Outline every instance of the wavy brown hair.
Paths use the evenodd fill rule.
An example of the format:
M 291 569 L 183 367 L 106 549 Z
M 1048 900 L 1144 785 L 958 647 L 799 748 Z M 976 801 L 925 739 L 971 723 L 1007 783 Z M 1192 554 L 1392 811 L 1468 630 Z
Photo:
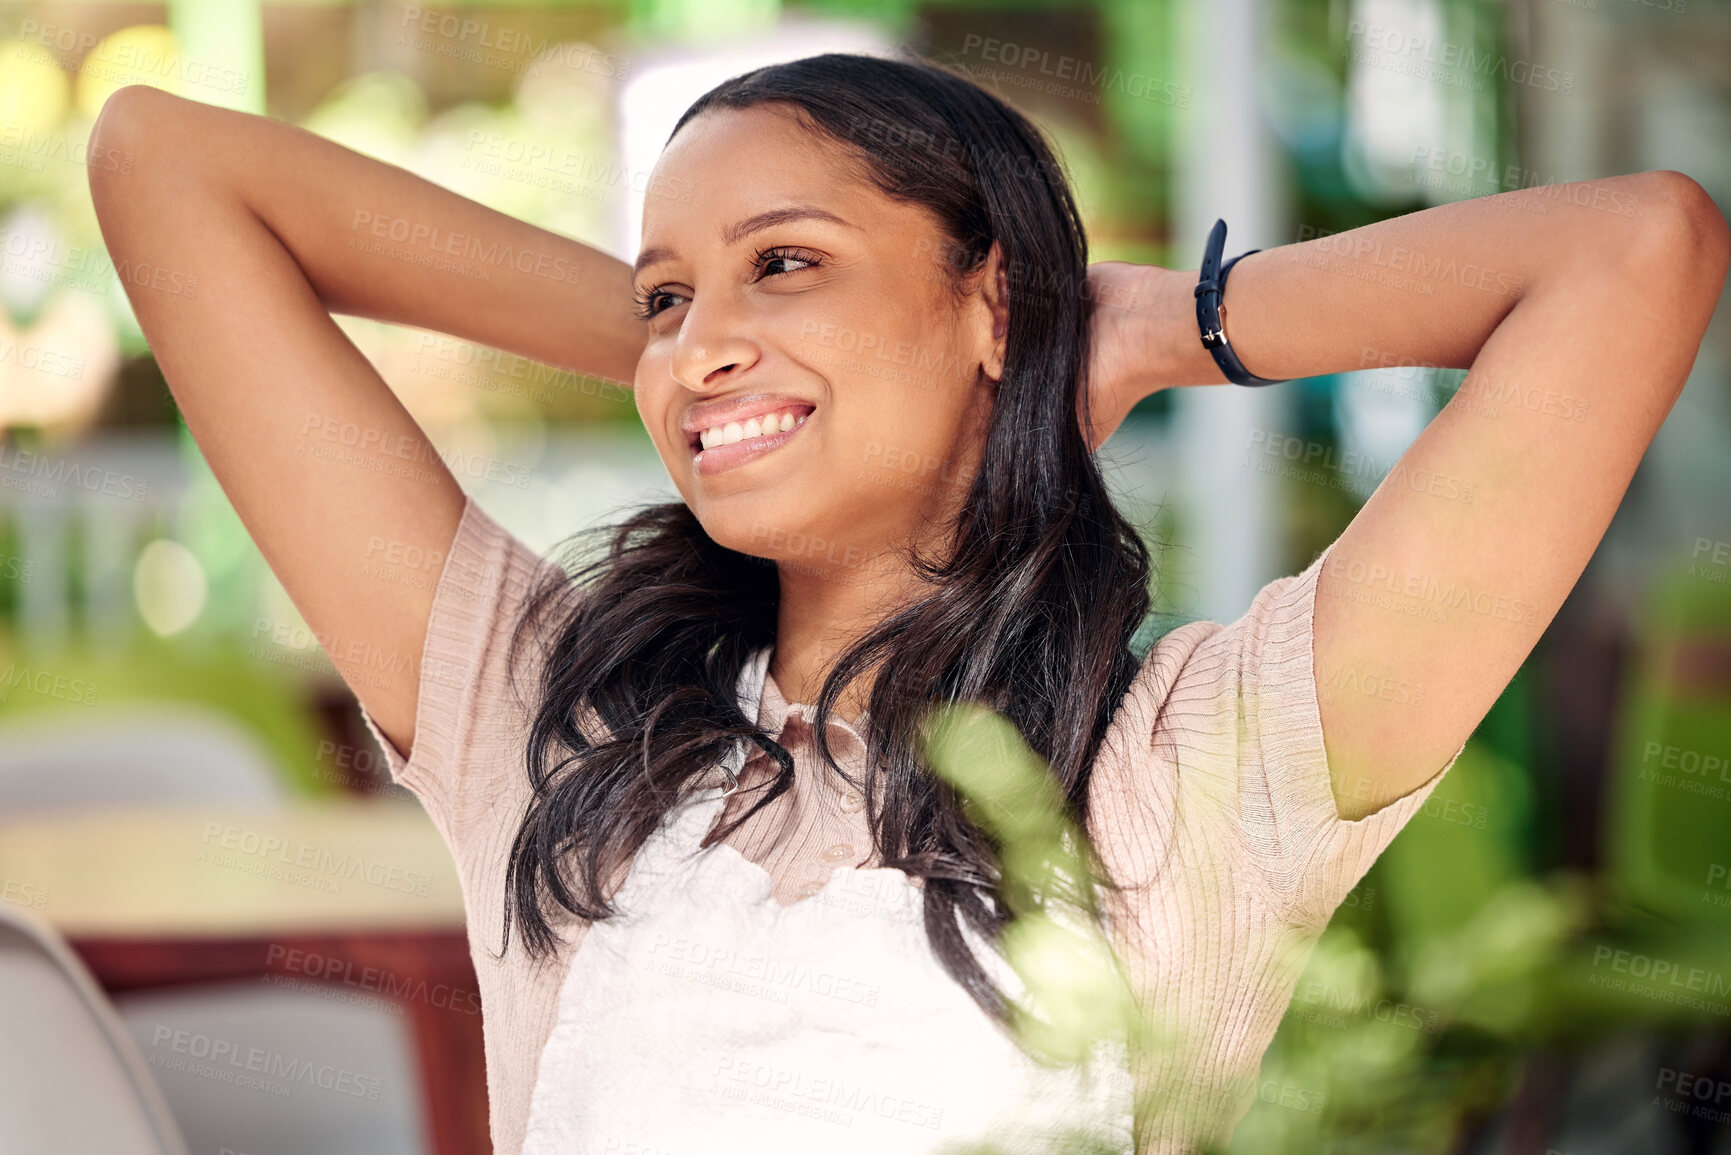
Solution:
M 1115 507 L 1075 415 L 1087 382 L 1091 312 L 1085 231 L 1062 166 L 1040 131 L 1021 113 L 969 80 L 933 63 L 834 53 L 758 69 L 719 84 L 686 110 L 672 135 L 704 111 L 776 105 L 843 150 L 884 195 L 928 208 L 950 242 L 947 270 L 957 293 L 998 243 L 1009 275 L 1006 359 L 980 463 L 944 559 L 909 558 L 925 582 L 919 598 L 880 623 L 837 658 L 815 703 L 818 755 L 839 772 L 823 726 L 849 683 L 872 672 L 864 735 L 868 761 L 883 777 L 860 783 L 881 863 L 923 880 L 923 921 L 936 957 L 985 1011 L 1005 1023 L 1013 1013 L 962 935 L 964 922 L 993 942 L 1008 919 L 997 845 L 967 817 L 960 797 L 922 758 L 921 725 L 932 706 L 981 701 L 1006 716 L 1052 768 L 1074 820 L 1085 830 L 1090 767 L 1112 716 L 1140 667 L 1130 642 L 1150 610 L 1148 548 Z M 757 745 L 781 767 L 765 795 L 713 837 L 722 838 L 793 785 L 793 757 L 740 709 L 735 686 L 752 652 L 775 643 L 779 585 L 765 561 L 716 544 L 684 503 L 648 506 L 584 539 L 592 544 L 567 585 L 533 592 L 516 636 L 538 633 L 546 652 L 526 759 L 533 797 L 510 852 L 503 950 L 515 915 L 531 954 L 554 951 L 553 906 L 589 922 L 614 916 L 607 882 L 738 741 Z

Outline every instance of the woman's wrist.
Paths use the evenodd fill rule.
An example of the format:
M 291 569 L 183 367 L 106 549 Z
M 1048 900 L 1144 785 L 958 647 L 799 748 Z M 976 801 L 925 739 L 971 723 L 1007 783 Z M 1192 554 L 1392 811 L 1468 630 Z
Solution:
M 1159 316 L 1163 336 L 1169 347 L 1166 386 L 1221 385 L 1230 383 L 1211 353 L 1202 343 L 1198 322 L 1195 289 L 1200 276 L 1200 269 L 1177 270 L 1168 280 L 1165 289 L 1168 299 Z
M 1176 386 L 1226 383 L 1226 379 L 1201 343 L 1195 319 L 1194 286 L 1198 274 L 1120 261 L 1100 261 L 1089 266 L 1087 278 L 1092 307 L 1089 403 L 1091 445 L 1101 445 L 1140 401 L 1164 389 Z
M 1124 383 L 1131 405 L 1166 388 L 1229 383 L 1202 342 L 1196 320 L 1194 289 L 1200 270 L 1173 270 L 1155 266 L 1138 266 L 1141 282 L 1127 320 L 1128 340 L 1142 355 L 1135 359 Z

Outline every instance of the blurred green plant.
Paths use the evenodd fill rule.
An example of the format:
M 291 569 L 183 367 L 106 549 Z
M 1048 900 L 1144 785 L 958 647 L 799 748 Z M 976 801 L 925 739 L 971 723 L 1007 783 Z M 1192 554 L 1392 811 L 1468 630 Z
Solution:
M 1432 816 L 1416 820 L 1364 883 L 1392 891 L 1399 906 L 1421 870 L 1428 888 L 1454 886 L 1449 864 L 1475 845 L 1499 867 L 1474 873 L 1476 906 L 1451 904 L 1436 918 L 1356 902 L 1324 930 L 1310 955 L 1281 1028 L 1264 1056 L 1252 1105 L 1226 1144 L 1208 1150 L 1228 1155 L 1359 1151 L 1449 1153 L 1464 1130 L 1502 1110 L 1522 1074 L 1524 1055 L 1615 1029 L 1659 1029 L 1687 1017 L 1685 1006 L 1656 980 L 1645 985 L 1612 972 L 1629 957 L 1671 975 L 1717 974 L 1713 960 L 1725 941 L 1618 915 L 1584 876 L 1566 871 L 1537 879 L 1507 860 L 1495 831 Z M 993 840 L 1000 860 L 1000 889 L 1010 917 L 996 944 L 1024 991 L 1011 994 L 1013 1030 L 1022 1047 L 1042 1062 L 1081 1065 L 1117 1039 L 1138 1059 L 1161 1042 L 1151 1017 L 1138 1004 L 1101 923 L 1096 887 L 1102 866 L 1067 811 L 1057 780 L 1007 719 L 982 705 L 960 704 L 933 711 L 924 751 L 928 764 L 961 795 L 966 814 Z M 1470 744 L 1462 776 L 1439 801 L 1439 814 L 1456 815 L 1471 800 L 1504 823 L 1518 820 L 1525 789 L 1519 770 L 1488 749 Z M 1070 1154 L 1117 1150 L 1083 1127 L 1045 1142 L 1029 1136 L 956 1148 L 953 1155 Z
M 1027 1002 L 1012 1011 L 1020 1040 L 1029 1050 L 1054 1062 L 1082 1063 L 1096 1044 L 1121 1033 L 1137 1017 L 1127 979 L 1101 929 L 1093 881 L 1096 869 L 1084 835 L 1068 817 L 1058 785 L 1045 762 L 1025 743 L 1010 721 L 980 705 L 944 707 L 931 728 L 926 755 L 935 770 L 961 793 L 966 814 L 998 844 L 1001 869 L 1000 890 L 1012 916 L 998 941 L 1005 957 L 1026 987 Z
M 1000 869 L 999 889 L 1010 916 L 996 944 L 1023 989 L 1007 991 L 1012 1029 L 1020 1045 L 1039 1062 L 1080 1067 L 1103 1058 L 1136 1069 L 1133 1057 L 1158 1044 L 1158 1031 L 1139 1006 L 1122 965 L 1106 937 L 1095 886 L 1102 869 L 1085 835 L 1069 817 L 1057 782 L 1046 762 L 1027 745 L 1011 721 L 978 704 L 957 704 L 933 711 L 923 753 L 934 770 L 960 793 L 966 815 L 996 843 Z M 1007 1149 L 990 1142 L 958 1148 L 956 1155 L 1033 1155 L 1123 1154 L 1121 1148 L 1084 1125 L 1045 1140 L 1023 1134 Z

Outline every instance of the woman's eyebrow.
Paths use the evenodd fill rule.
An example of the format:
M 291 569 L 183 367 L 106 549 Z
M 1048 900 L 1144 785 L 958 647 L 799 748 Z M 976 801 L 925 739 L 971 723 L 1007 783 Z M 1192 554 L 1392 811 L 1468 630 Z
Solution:
M 814 206 L 790 206 L 758 213 L 722 231 L 722 239 L 725 244 L 732 245 L 752 234 L 776 225 L 802 219 L 820 219 L 852 228 L 858 228 L 835 214 Z
M 723 243 L 730 246 L 755 233 L 780 224 L 807 219 L 824 220 L 850 228 L 860 228 L 829 211 L 813 206 L 788 206 L 756 214 L 723 229 L 721 235 Z M 641 252 L 633 266 L 634 276 L 650 265 L 673 258 L 676 254 L 668 246 L 655 246 Z

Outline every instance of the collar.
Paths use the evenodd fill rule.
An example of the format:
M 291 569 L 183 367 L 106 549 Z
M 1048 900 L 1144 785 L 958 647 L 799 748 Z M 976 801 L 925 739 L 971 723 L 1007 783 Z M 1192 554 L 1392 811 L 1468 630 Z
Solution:
M 778 739 L 789 724 L 806 725 L 805 719 L 815 715 L 815 709 L 808 703 L 787 701 L 768 669 L 774 648 L 768 645 L 755 652 L 742 670 L 738 695 L 745 713 L 750 717 L 755 709 L 758 724 Z M 839 759 L 853 759 L 863 757 L 865 745 L 862 735 L 854 725 L 832 715 L 829 725 L 832 749 Z

